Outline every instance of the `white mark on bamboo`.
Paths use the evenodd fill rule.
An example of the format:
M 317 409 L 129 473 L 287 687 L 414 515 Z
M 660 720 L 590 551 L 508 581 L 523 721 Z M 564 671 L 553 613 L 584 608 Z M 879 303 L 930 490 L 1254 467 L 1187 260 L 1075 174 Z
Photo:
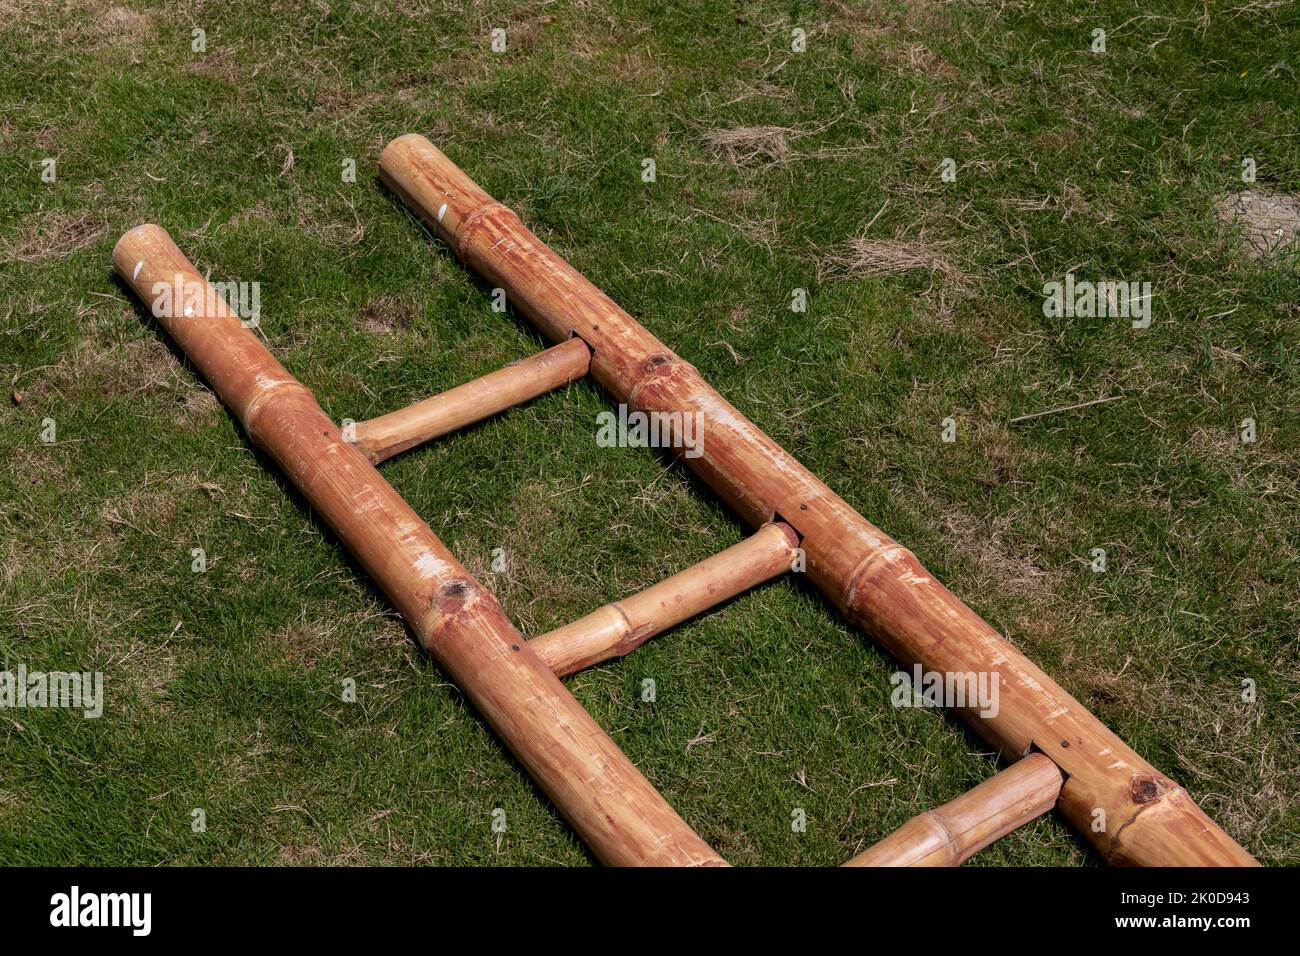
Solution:
M 447 203 L 444 202 L 440 207 L 437 213 L 436 217 L 439 224 L 442 222 L 444 215 L 447 209 Z
M 1018 670 L 1016 675 L 1021 686 L 1026 686 L 1035 691 L 1040 693 L 1044 693 L 1042 685 L 1036 679 L 1026 672 L 1022 670 Z
M 397 526 L 397 530 L 400 538 L 404 541 L 408 541 L 413 537 L 419 534 L 422 529 L 422 524 L 408 519 L 404 518 L 399 520 Z
M 450 570 L 450 565 L 431 551 L 425 551 L 414 563 L 415 570 L 423 577 L 427 579 L 434 579 L 447 574 Z
M 355 494 L 354 499 L 358 513 L 365 513 L 384 508 L 384 503 L 376 493 L 373 484 L 366 483 Z
M 143 260 L 136 262 L 132 275 L 132 280 L 135 281 L 138 277 L 142 269 L 143 265 Z

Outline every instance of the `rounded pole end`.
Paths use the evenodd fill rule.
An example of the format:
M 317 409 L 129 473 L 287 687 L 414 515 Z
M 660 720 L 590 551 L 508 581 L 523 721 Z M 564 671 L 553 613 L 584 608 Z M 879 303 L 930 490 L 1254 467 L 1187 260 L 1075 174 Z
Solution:
M 393 149 L 398 148 L 414 146 L 430 146 L 432 145 L 426 137 L 418 133 L 406 133 L 396 137 L 389 142 L 381 154 Z
M 164 228 L 154 223 L 142 223 L 128 230 L 120 237 L 113 249 L 112 258 L 115 270 L 130 283 L 136 279 L 136 264 L 144 260 L 148 254 L 161 247 L 165 248 L 173 244 L 170 236 Z

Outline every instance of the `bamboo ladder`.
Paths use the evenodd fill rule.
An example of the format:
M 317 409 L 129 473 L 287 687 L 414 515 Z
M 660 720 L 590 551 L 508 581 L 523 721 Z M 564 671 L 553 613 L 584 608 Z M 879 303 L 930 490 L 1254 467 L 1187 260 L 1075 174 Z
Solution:
M 380 177 L 459 257 L 496 286 L 556 345 L 536 355 L 411 406 L 341 431 L 219 297 L 204 295 L 198 305 L 157 318 L 239 419 L 253 441 L 275 460 L 401 612 L 417 639 L 471 701 L 603 863 L 627 865 L 725 865 L 725 861 L 684 822 L 566 689 L 559 677 L 631 651 L 650 637 L 787 570 L 801 552 L 809 578 L 851 619 L 906 665 L 921 664 L 928 672 L 997 673 L 1001 700 L 996 717 L 961 708 L 957 713 L 1012 766 L 947 804 L 916 818 L 845 865 L 956 865 L 994 840 L 1055 807 L 1112 863 L 1144 865 L 1255 865 L 1255 860 L 1205 815 L 1183 789 L 1146 762 L 925 570 L 915 556 L 872 525 L 716 393 L 695 371 L 538 239 L 422 136 L 406 134 L 389 144 L 380 157 Z M 746 540 L 653 586 L 530 641 L 510 623 L 494 596 L 477 582 L 375 468 L 388 457 L 588 375 L 629 408 L 645 412 L 703 414 L 702 453 L 684 462 L 756 531 Z M 160 226 L 142 224 L 123 235 L 112 254 L 117 272 L 146 303 L 156 283 L 208 290 L 206 282 Z

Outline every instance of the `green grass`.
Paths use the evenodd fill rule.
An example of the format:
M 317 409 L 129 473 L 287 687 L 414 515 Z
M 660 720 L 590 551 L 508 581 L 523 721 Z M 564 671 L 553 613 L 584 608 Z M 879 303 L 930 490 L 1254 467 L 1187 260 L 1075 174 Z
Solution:
M 913 549 L 932 570 L 1267 863 L 1300 860 L 1298 462 L 1297 271 L 1285 262 L 1242 256 L 1213 221 L 1214 197 L 1241 189 L 1241 157 L 1257 159 L 1260 190 L 1300 193 L 1298 3 L 973 2 L 509 4 L 239 3 L 110 6 L 1 2 L 0 364 L 5 461 L 0 467 L 0 657 L 6 667 L 104 671 L 108 705 L 98 721 L 64 711 L 0 711 L 0 863 L 296 863 L 585 864 L 591 857 L 305 506 L 259 455 L 110 272 L 115 238 L 142 220 L 162 223 L 203 272 L 262 283 L 262 334 L 334 417 L 368 418 L 493 369 L 540 347 L 522 319 L 492 313 L 486 290 L 374 182 L 376 154 L 397 133 L 421 131 L 871 520 Z M 988 750 L 943 713 L 889 707 L 891 662 L 808 588 L 780 581 L 568 682 L 575 694 L 698 832 L 734 864 L 834 864 L 995 771 Z M 530 635 L 540 633 L 737 541 L 745 533 L 704 488 L 648 451 L 597 449 L 593 433 L 608 399 L 586 381 L 385 465 L 385 474 Z M 1153 323 L 1044 317 L 1041 287 L 1072 268 L 1077 276 L 1153 282 Z M 1057 817 L 1028 825 L 974 858 L 978 864 L 1096 864 L 1097 858 Z M 907 240 L 948 270 L 867 275 L 848 261 L 851 239 Z M 745 162 L 712 145 L 711 132 L 767 126 L 790 131 Z M 1105 395 L 1120 400 L 1011 426 L 1010 418 Z M 792 25 L 808 30 L 807 53 L 788 52 Z M 492 26 L 508 27 L 507 53 L 488 50 Z M 794 287 L 809 290 L 807 314 L 787 309 Z M 1106 54 L 1088 52 L 1093 27 L 1108 29 Z M 212 567 L 191 573 L 191 548 L 206 548 Z M 1258 421 L 1257 443 L 1236 439 L 1244 417 Z M 1093 547 L 1107 549 L 1107 573 L 1089 571 Z M 191 27 L 206 29 L 207 53 L 191 52 Z M 57 157 L 57 182 L 40 182 L 43 158 Z M 494 547 L 506 548 L 507 572 L 488 571 Z M 657 183 L 640 181 L 643 157 L 657 160 Z M 947 416 L 959 422 L 956 444 L 939 441 Z M 39 441 L 43 418 L 56 420 L 57 443 Z M 942 158 L 958 161 L 957 182 L 940 180 Z M 191 809 L 206 810 L 207 832 L 191 832 Z M 639 699 L 644 677 L 658 684 L 653 706 Z M 357 704 L 339 699 L 344 679 L 357 681 Z M 791 832 L 792 809 L 807 811 L 807 832 Z M 506 810 L 507 833 L 489 831 L 496 807 Z M 1257 681 L 1258 701 L 1241 701 L 1242 679 Z M 340 181 L 343 159 L 356 159 L 356 183 Z

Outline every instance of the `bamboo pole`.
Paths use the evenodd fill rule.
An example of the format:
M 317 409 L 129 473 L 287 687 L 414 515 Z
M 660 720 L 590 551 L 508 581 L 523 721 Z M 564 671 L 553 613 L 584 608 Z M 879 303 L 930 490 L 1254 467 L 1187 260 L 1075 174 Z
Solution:
M 810 579 L 849 617 L 903 663 L 942 673 L 997 674 L 1001 704 L 995 717 L 964 709 L 957 712 L 1008 761 L 1037 749 L 1069 775 L 1058 806 L 1109 862 L 1151 865 L 1253 865 L 1256 861 L 1198 808 L 1182 788 L 1153 768 L 930 574 L 912 553 L 874 526 L 716 393 L 702 377 L 533 234 L 423 137 L 411 133 L 391 141 L 380 157 L 380 178 L 463 260 L 499 288 L 552 342 L 578 335 L 593 349 L 592 374 L 618 401 L 643 412 L 704 413 L 702 454 L 684 461 L 753 527 L 775 519 L 790 523 L 801 537 Z
M 186 311 L 155 308 L 156 317 L 243 424 L 253 442 L 271 456 L 393 602 L 423 646 L 465 694 L 600 859 L 607 864 L 716 865 L 724 863 L 671 808 L 538 657 L 505 616 L 495 598 L 462 567 L 429 528 L 322 411 L 311 392 L 284 369 L 249 329 L 245 329 L 159 226 L 142 224 L 124 234 L 112 253 L 116 270 L 145 303 L 157 303 L 156 290 L 170 286 L 198 291 L 193 300 L 186 296 Z
M 1060 769 L 1042 754 L 1031 754 L 946 804 L 912 818 L 895 832 L 845 863 L 846 867 L 958 866 L 972 855 L 1013 830 L 1050 811 L 1056 804 L 1063 782 Z
M 558 676 L 565 676 L 610 658 L 624 656 L 663 631 L 758 584 L 790 571 L 798 544 L 797 534 L 786 524 L 774 523 L 764 526 L 747 539 L 636 594 L 607 605 L 575 621 L 531 640 L 529 645 Z
M 392 456 L 549 392 L 586 375 L 590 364 L 590 351 L 581 339 L 573 338 L 491 373 L 401 409 L 355 425 L 355 444 L 375 464 Z

